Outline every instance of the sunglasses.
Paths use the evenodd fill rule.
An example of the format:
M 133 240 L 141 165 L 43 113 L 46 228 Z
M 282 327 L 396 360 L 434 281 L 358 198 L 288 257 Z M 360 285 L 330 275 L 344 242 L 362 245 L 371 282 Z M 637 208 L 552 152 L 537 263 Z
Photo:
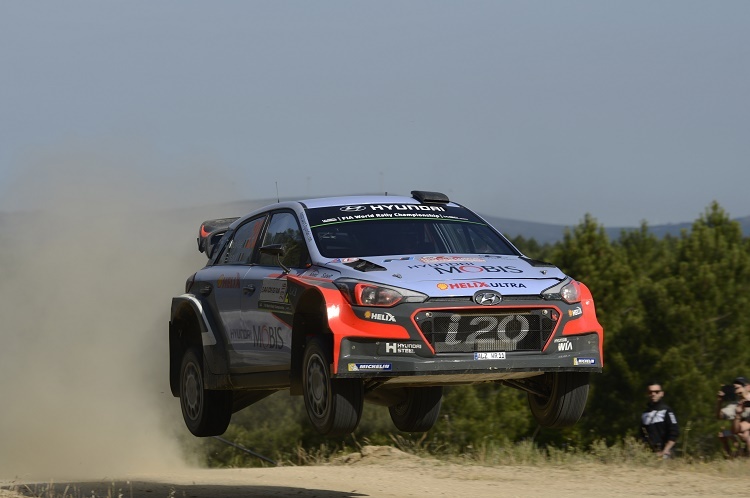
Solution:
M 649 390 L 648 393 L 649 394 L 661 393 L 663 391 L 661 390 Z

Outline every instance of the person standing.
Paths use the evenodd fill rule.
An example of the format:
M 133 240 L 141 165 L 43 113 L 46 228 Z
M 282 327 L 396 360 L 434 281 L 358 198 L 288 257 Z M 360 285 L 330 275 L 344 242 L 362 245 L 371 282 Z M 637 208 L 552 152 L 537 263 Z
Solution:
M 721 387 L 717 394 L 716 417 L 721 420 L 731 420 L 731 429 L 722 431 L 718 434 L 725 456 L 732 458 L 742 455 L 748 456 L 748 440 L 750 440 L 750 405 L 746 402 L 750 397 L 748 390 L 748 382 L 746 378 L 741 376 L 734 379 L 733 383 Z M 741 441 L 742 447 L 737 447 Z
M 664 393 L 661 383 L 652 382 L 647 385 L 647 395 L 649 399 L 647 406 L 641 416 L 641 426 L 642 438 L 659 457 L 666 458 L 671 458 L 673 449 L 679 434 L 679 429 L 676 417 L 672 409 L 663 401 Z
M 737 403 L 735 406 L 735 412 L 732 424 L 732 432 L 738 435 L 741 440 L 745 443 L 746 448 L 750 451 L 750 390 L 747 379 L 743 377 L 738 377 L 733 382 Z

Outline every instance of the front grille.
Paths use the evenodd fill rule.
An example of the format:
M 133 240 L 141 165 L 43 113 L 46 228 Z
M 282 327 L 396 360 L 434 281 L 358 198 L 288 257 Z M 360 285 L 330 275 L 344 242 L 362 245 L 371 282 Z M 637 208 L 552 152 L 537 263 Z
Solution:
M 473 303 L 472 297 L 468 296 L 461 296 L 457 297 L 432 297 L 427 299 L 426 302 L 464 302 Z
M 432 297 L 427 299 L 426 302 L 465 302 L 474 303 L 472 296 L 459 296 L 457 297 Z M 503 294 L 502 297 L 503 302 L 514 301 L 524 301 L 533 300 L 538 301 L 541 297 L 538 295 L 511 295 Z
M 499 351 L 540 351 L 552 333 L 556 323 L 557 313 L 551 309 L 504 309 L 490 312 L 462 311 L 424 311 L 417 314 L 415 319 L 425 337 L 435 349 L 436 353 L 464 352 Z

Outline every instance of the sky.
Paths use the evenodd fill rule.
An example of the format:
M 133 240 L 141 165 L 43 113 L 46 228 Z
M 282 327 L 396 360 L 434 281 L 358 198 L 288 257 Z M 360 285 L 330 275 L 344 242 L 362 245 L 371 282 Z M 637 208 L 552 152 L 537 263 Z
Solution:
M 592 1 L 189 1 L 70 1 L 62 2 L 0 2 L 0 211 L 55 208 L 45 202 L 65 177 L 68 197 L 76 198 L 119 183 L 133 201 L 182 207 L 241 200 L 377 193 L 406 194 L 415 189 L 439 191 L 482 214 L 527 221 L 574 225 L 589 213 L 605 226 L 655 225 L 696 220 L 714 200 L 733 218 L 750 215 L 746 192 L 750 184 L 750 2 L 673 0 L 612 2 Z M 108 202 L 106 197 L 93 197 L 94 205 Z

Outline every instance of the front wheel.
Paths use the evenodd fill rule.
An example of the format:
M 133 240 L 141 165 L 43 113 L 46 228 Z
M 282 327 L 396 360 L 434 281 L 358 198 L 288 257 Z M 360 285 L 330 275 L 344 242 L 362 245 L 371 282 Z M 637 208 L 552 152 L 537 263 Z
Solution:
M 443 391 L 442 386 L 432 386 L 430 387 L 418 387 L 406 388 L 406 399 L 402 403 L 395 405 L 389 407 L 389 413 L 394 424 L 400 431 L 407 432 L 425 432 L 432 428 L 439 416 L 441 406 Z
M 359 422 L 362 412 L 364 395 L 361 381 L 354 379 L 332 379 L 330 375 L 331 356 L 330 349 L 320 337 L 315 337 L 307 343 L 303 360 L 303 394 L 306 410 L 311 423 L 320 434 L 331 436 L 349 434 L 355 430 Z
M 585 408 L 589 387 L 589 372 L 558 372 L 556 373 L 546 373 L 541 379 L 542 391 L 549 394 L 545 396 L 529 393 L 528 400 L 533 416 L 542 427 L 551 428 L 562 428 L 574 425 L 580 418 Z
M 183 417 L 188 428 L 193 435 L 200 437 L 216 436 L 225 433 L 230 421 L 232 412 L 232 392 L 223 390 L 208 390 L 204 388 L 203 375 L 203 367 L 200 355 L 196 348 L 190 348 L 183 355 L 180 373 L 180 401 Z

